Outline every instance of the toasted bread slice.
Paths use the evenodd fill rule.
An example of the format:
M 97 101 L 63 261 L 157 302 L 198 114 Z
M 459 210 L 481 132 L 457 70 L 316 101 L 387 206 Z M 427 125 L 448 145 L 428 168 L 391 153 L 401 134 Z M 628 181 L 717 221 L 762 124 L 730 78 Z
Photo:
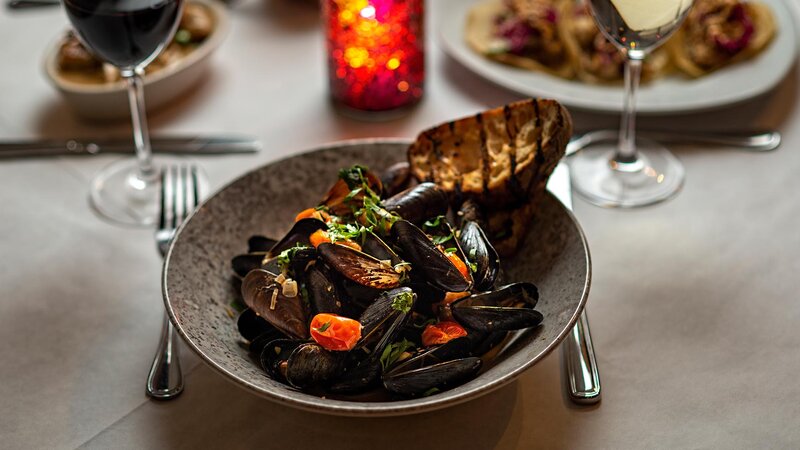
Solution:
M 435 182 L 456 200 L 473 199 L 486 208 L 513 208 L 529 203 L 532 196 L 540 195 L 549 176 L 563 155 L 572 132 L 572 120 L 567 110 L 555 100 L 543 99 L 530 99 L 513 103 L 431 128 L 421 133 L 409 149 L 408 156 L 412 175 L 418 180 Z

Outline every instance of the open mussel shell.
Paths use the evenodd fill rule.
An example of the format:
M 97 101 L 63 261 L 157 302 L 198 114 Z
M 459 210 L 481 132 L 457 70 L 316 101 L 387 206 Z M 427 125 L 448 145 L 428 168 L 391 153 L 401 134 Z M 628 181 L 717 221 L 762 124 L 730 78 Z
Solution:
M 251 271 L 262 267 L 265 261 L 266 252 L 260 252 L 256 253 L 248 253 L 235 256 L 231 261 L 231 265 L 234 272 L 238 277 L 243 278 Z
M 247 308 L 237 317 L 237 328 L 241 336 L 249 341 L 252 341 L 259 336 L 265 333 L 272 332 L 278 333 L 278 330 L 272 325 L 264 319 L 256 314 L 252 309 Z
M 494 248 L 477 222 L 471 221 L 464 221 L 461 229 L 459 241 L 461 248 L 469 262 L 473 263 L 475 269 L 472 275 L 475 289 L 482 291 L 491 289 L 497 279 L 500 269 L 500 261 L 499 256 Z
M 392 227 L 391 231 L 394 241 L 401 249 L 403 258 L 411 263 L 413 269 L 424 276 L 428 283 L 446 292 L 462 292 L 468 290 L 471 285 L 470 280 L 466 279 L 456 267 L 433 243 L 423 231 L 409 221 L 399 219 Z
M 285 378 L 290 385 L 301 389 L 324 384 L 337 377 L 342 369 L 342 358 L 338 355 L 325 349 L 317 343 L 310 342 L 301 344 L 294 349 L 289 356 L 286 362 L 286 367 Z
M 267 373 L 272 378 L 282 382 L 287 382 L 285 377 L 287 368 L 286 363 L 293 351 L 298 347 L 304 343 L 304 341 L 291 339 L 279 338 L 275 338 L 261 344 L 261 351 L 258 353 L 261 366 Z M 255 353 L 256 349 L 250 349 Z
M 427 219 L 446 214 L 449 208 L 449 202 L 447 193 L 434 183 L 426 182 L 399 193 L 387 199 L 382 202 L 383 207 L 388 211 L 396 213 L 404 219 L 415 224 L 420 225 Z
M 391 342 L 400 330 L 414 305 L 417 296 L 410 288 L 402 287 L 384 292 L 375 299 L 364 311 L 359 318 L 362 328 L 361 341 L 357 344 L 358 348 L 368 347 L 372 353 L 380 353 L 386 345 Z M 404 312 L 394 306 L 395 301 L 402 296 L 408 301 L 409 312 Z
M 305 284 L 308 294 L 308 299 L 313 314 L 328 313 L 340 315 L 343 305 L 338 290 L 327 267 L 320 263 L 318 263 L 309 268 L 305 274 Z
M 385 262 L 364 253 L 343 245 L 328 243 L 318 245 L 317 250 L 322 260 L 335 271 L 350 280 L 361 285 L 377 289 L 391 289 L 400 285 L 401 276 L 390 263 Z
M 390 197 L 404 190 L 408 185 L 411 178 L 410 173 L 410 166 L 407 160 L 393 164 L 381 173 L 381 180 L 384 190 L 383 195 L 386 197 Z
M 277 242 L 276 240 L 260 235 L 252 235 L 248 240 L 248 253 L 266 252 L 273 248 Z
M 316 231 L 322 229 L 327 229 L 327 225 L 322 221 L 315 218 L 305 218 L 296 222 L 285 236 L 272 247 L 270 248 L 267 256 L 271 258 L 277 256 L 283 251 L 298 245 L 310 246 L 310 236 Z
M 476 357 L 467 357 L 438 363 L 410 370 L 393 370 L 383 375 L 383 383 L 388 391 L 405 396 L 416 396 L 423 395 L 434 389 L 445 390 L 475 376 L 480 369 L 482 364 L 481 359 Z M 402 369 L 402 366 L 397 368 Z
M 242 282 L 242 295 L 247 306 L 289 337 L 297 339 L 305 339 L 309 337 L 308 320 L 308 312 L 303 301 L 299 295 L 291 298 L 283 295 L 281 286 L 275 281 L 276 275 L 265 270 L 257 269 L 249 272 Z
M 369 231 L 364 234 L 364 239 L 361 245 L 363 252 L 382 261 L 389 261 L 394 266 L 401 263 L 402 261 L 398 255 L 379 237 L 371 231 Z
M 518 330 L 539 325 L 543 319 L 543 315 L 533 309 L 539 298 L 538 289 L 531 283 L 522 282 L 510 284 L 494 291 L 476 294 L 455 301 L 450 306 L 453 318 L 467 328 L 486 332 Z
M 368 354 L 364 352 L 356 351 L 349 354 L 343 370 L 339 378 L 327 388 L 329 392 L 340 394 L 352 394 L 361 392 L 378 385 L 381 376 L 382 368 L 380 361 L 380 354 L 373 352 Z

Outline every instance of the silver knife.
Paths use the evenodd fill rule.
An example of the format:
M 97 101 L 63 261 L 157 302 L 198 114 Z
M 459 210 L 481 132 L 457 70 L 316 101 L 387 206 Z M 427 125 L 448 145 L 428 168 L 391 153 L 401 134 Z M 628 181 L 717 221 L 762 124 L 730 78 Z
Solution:
M 36 140 L 0 140 L 0 158 L 44 157 L 49 156 L 76 155 L 90 155 L 106 153 L 119 154 L 134 154 L 133 138 L 80 139 L 58 140 L 54 139 Z M 166 136 L 154 137 L 150 140 L 154 153 L 170 153 L 204 155 L 258 152 L 261 148 L 260 142 L 253 137 L 238 135 L 226 135 L 222 136 Z
M 601 390 L 599 372 L 593 347 L 587 315 L 585 308 L 573 329 L 563 342 L 561 346 L 566 373 L 568 378 L 567 385 L 569 397 L 574 402 L 584 404 L 592 404 L 600 401 Z M 548 188 L 568 209 L 572 210 L 572 195 L 570 174 L 568 166 L 562 161 L 550 177 Z

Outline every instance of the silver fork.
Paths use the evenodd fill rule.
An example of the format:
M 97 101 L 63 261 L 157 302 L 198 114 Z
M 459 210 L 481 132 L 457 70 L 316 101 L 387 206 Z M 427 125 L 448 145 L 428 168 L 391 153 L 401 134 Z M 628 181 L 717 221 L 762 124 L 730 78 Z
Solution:
M 196 207 L 199 201 L 199 195 L 197 179 L 197 169 L 195 165 L 167 166 L 162 169 L 161 182 L 161 210 L 159 224 L 155 234 L 155 238 L 158 249 L 162 256 L 166 255 L 173 237 L 177 229 Z M 179 357 L 178 348 L 173 326 L 165 312 L 163 326 L 160 341 L 147 380 L 146 389 L 149 396 L 156 399 L 170 399 L 179 395 L 184 387 Z

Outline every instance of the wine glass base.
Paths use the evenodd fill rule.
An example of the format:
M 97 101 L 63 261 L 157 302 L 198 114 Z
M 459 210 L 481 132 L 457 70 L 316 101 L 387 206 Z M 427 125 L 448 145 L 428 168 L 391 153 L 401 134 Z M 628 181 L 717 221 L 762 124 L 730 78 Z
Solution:
M 102 218 L 120 225 L 144 227 L 151 227 L 157 222 L 160 212 L 160 188 L 161 180 L 160 175 L 162 167 L 173 165 L 188 165 L 193 163 L 191 159 L 160 155 L 153 157 L 153 164 L 156 170 L 156 174 L 152 180 L 139 179 L 137 159 L 133 158 L 117 161 L 108 166 L 95 176 L 91 183 L 89 197 L 90 204 L 94 211 Z M 198 191 L 201 197 L 208 189 L 208 180 L 204 171 L 198 165 Z
M 573 186 L 577 193 L 595 205 L 606 207 L 633 208 L 654 204 L 669 199 L 678 193 L 682 187 L 685 177 L 685 171 L 679 160 L 663 146 L 652 141 L 644 140 L 637 140 L 638 161 L 632 163 L 622 164 L 612 160 L 618 143 L 606 142 L 588 146 L 569 159 Z

